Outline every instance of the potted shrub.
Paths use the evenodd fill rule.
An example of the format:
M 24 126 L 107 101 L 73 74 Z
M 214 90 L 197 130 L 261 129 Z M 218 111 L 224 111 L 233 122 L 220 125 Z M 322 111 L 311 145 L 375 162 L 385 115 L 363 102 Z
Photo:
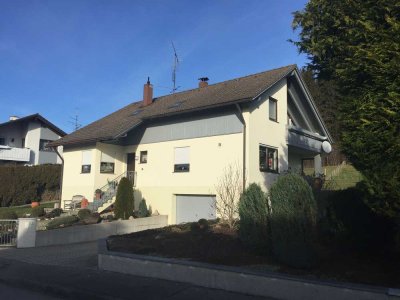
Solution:
M 102 191 L 100 189 L 96 189 L 95 194 L 95 200 L 100 200 L 102 195 Z
M 89 203 L 87 199 L 85 198 L 84 197 L 81 201 L 81 208 L 84 209 L 88 207 Z
M 32 208 L 37 207 L 40 205 L 39 201 L 36 200 L 31 202 L 31 206 Z

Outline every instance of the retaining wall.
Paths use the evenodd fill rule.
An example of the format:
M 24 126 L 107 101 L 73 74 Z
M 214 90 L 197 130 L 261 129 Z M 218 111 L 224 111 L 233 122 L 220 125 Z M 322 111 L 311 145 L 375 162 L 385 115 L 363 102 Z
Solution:
M 156 216 L 134 219 L 132 220 L 116 221 L 91 225 L 70 226 L 66 228 L 42 231 L 36 231 L 36 241 L 35 246 L 37 247 L 68 244 L 74 243 L 94 241 L 103 238 L 105 238 L 111 235 L 116 235 L 129 233 L 168 226 L 168 216 L 164 215 Z

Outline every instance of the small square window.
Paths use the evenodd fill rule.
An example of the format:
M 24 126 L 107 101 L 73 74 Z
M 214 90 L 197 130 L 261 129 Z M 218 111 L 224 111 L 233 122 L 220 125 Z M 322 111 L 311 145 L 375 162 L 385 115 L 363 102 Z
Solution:
M 81 172 L 82 173 L 90 173 L 91 171 L 91 165 L 82 165 Z
M 271 97 L 269 99 L 269 119 L 273 121 L 277 122 L 277 100 Z
M 146 164 L 147 162 L 147 158 L 148 156 L 147 151 L 141 151 L 140 154 L 140 163 L 142 164 Z
M 261 145 L 259 147 L 259 163 L 260 171 L 267 172 L 271 172 L 278 173 L 278 149 L 268 147 Z

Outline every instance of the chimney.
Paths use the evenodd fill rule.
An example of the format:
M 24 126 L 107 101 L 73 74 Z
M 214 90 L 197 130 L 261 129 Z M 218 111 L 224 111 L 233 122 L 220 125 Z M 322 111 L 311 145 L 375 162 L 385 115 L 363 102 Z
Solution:
M 199 88 L 202 88 L 208 86 L 208 82 L 209 78 L 206 77 L 202 77 L 198 79 L 200 80 L 199 83 Z
M 143 106 L 147 106 L 151 104 L 153 99 L 153 87 L 150 83 L 150 81 L 149 76 L 147 82 L 144 86 L 143 97 Z
M 9 121 L 14 121 L 19 119 L 19 117 L 14 115 L 15 116 L 10 116 L 9 119 Z

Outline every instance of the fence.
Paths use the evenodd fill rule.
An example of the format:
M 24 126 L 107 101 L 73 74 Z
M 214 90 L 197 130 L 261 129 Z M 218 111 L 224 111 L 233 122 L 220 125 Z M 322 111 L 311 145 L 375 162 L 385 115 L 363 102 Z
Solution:
M 6 220 L 0 220 L 0 246 L 16 246 L 17 242 L 18 224 L 18 220 L 10 220 L 4 219 Z

